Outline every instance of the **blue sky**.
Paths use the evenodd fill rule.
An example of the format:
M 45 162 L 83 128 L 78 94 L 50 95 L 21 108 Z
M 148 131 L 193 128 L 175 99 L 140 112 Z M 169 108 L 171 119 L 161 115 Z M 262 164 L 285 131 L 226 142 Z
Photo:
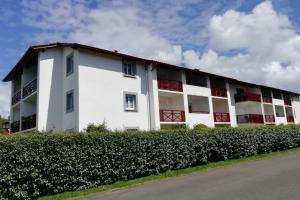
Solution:
M 144 1 L 130 0 L 101 0 L 22 0 L 18 1 L 8 0 L 2 0 L 0 7 L 0 45 L 0 75 L 1 79 L 6 75 L 30 45 L 57 41 L 78 42 L 127 53 L 204 70 L 246 80 L 297 91 L 300 91 L 296 84 L 300 77 L 300 54 L 298 49 L 300 20 L 300 0 L 275 0 L 271 1 L 253 0 L 192 0 L 178 1 L 168 0 L 160 1 L 148 0 Z M 7 98 L 8 94 L 8 85 L 0 83 L 0 114 L 8 114 Z

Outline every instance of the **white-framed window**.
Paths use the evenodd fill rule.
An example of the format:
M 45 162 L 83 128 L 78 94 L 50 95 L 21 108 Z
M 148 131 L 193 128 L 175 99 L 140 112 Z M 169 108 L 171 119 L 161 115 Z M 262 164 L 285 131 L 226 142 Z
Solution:
M 72 89 L 71 91 L 67 92 L 66 95 L 66 113 L 69 113 L 74 111 L 74 93 Z
M 124 107 L 125 111 L 137 111 L 137 95 L 132 93 L 125 93 L 124 96 Z
M 74 55 L 72 52 L 71 54 L 67 56 L 66 61 L 66 76 L 68 76 L 74 72 Z
M 135 77 L 136 75 L 136 63 L 135 61 L 127 60 L 123 60 L 123 70 L 124 76 L 126 76 Z

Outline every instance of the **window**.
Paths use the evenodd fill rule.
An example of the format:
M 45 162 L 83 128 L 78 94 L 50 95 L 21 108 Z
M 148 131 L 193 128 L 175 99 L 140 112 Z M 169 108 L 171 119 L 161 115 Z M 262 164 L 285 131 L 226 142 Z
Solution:
M 125 76 L 129 76 L 134 77 L 136 76 L 136 63 L 135 61 L 123 60 L 123 72 Z
M 125 111 L 137 111 L 137 96 L 134 94 L 125 94 Z
M 73 112 L 74 108 L 74 101 L 73 90 L 68 92 L 67 91 L 66 98 L 66 113 L 68 113 Z
M 275 90 L 274 88 L 273 93 L 273 98 L 278 99 L 282 99 L 282 95 L 280 90 Z
M 72 52 L 71 54 L 67 56 L 66 63 L 66 76 L 68 76 L 73 73 L 74 69 L 74 55 Z
M 211 88 L 224 89 L 226 89 L 226 83 L 225 79 L 216 77 L 210 77 Z
M 186 83 L 189 85 L 191 85 L 203 87 L 207 87 L 207 79 L 205 74 L 202 74 L 198 73 L 200 74 L 193 72 L 186 72 Z

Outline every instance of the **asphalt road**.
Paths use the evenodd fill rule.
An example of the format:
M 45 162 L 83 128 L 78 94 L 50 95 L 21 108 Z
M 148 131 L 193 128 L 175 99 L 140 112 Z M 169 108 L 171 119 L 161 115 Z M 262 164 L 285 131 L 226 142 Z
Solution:
M 134 186 L 128 189 L 119 190 L 95 194 L 80 199 L 95 200 L 182 200 L 300 200 L 300 153 L 299 153 L 287 154 L 283 156 L 275 157 L 257 161 L 254 161 L 238 165 L 215 169 L 206 172 L 202 172 L 190 175 L 172 178 L 154 182 L 150 182 L 142 185 Z

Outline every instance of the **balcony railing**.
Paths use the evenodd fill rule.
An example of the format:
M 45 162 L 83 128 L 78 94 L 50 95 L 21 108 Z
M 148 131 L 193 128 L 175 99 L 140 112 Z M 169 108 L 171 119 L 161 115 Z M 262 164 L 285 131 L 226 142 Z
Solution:
M 214 112 L 214 121 L 217 122 L 230 122 L 230 114 L 226 112 Z
M 12 98 L 12 105 L 16 104 L 17 103 L 21 100 L 21 90 L 17 92 L 16 92 Z
M 273 115 L 265 115 L 265 122 L 268 123 L 275 123 L 275 116 Z
M 287 122 L 290 123 L 294 123 L 294 117 L 292 116 L 287 116 Z
M 237 122 L 240 123 L 248 123 L 263 124 L 264 122 L 264 120 L 263 115 L 257 114 L 246 114 L 244 115 L 238 115 L 237 118 Z
M 11 124 L 11 132 L 13 133 L 21 131 L 20 130 L 20 121 L 18 121 L 20 120 L 16 121 L 12 123 Z
M 261 102 L 261 96 L 259 94 L 249 93 L 245 93 L 241 94 L 237 94 L 235 97 L 235 101 L 238 102 L 248 101 Z
M 167 90 L 182 92 L 183 91 L 182 82 L 178 81 L 168 80 L 158 80 L 158 89 Z
M 227 97 L 227 90 L 226 89 L 212 88 L 211 89 L 211 94 L 212 96 L 223 97 Z
M 180 110 L 160 110 L 160 121 L 163 122 L 185 122 L 185 112 Z
M 272 103 L 272 97 L 263 97 L 263 102 L 266 103 Z
M 284 105 L 292 106 L 292 104 L 291 100 L 287 99 L 284 99 Z
M 31 129 L 36 127 L 36 114 L 32 115 L 26 117 L 22 117 L 22 130 L 24 130 Z
M 25 98 L 36 91 L 37 91 L 37 79 L 35 79 L 33 80 L 26 85 L 23 89 L 23 98 Z

